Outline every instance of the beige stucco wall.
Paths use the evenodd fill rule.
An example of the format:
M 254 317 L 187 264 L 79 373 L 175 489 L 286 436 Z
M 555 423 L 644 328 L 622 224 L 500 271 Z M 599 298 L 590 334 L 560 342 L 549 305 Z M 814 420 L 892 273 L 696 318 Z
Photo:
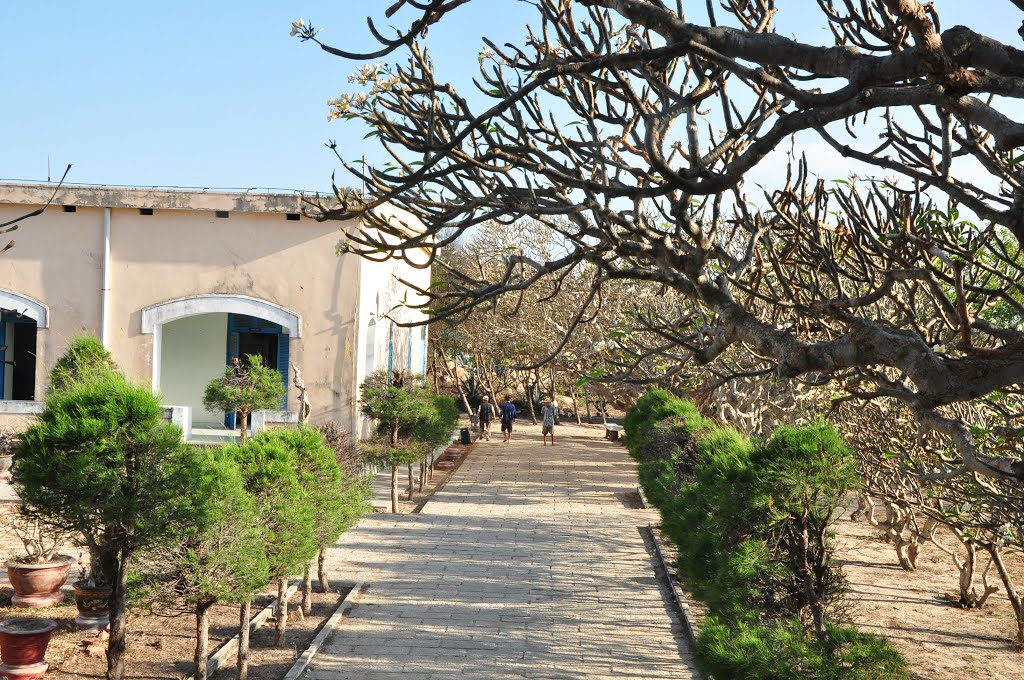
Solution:
M 0 287 L 48 305 L 50 325 L 37 333 L 36 399 L 44 398 L 47 372 L 75 334 L 86 332 L 103 338 L 101 324 L 104 206 L 110 206 L 110 286 L 106 328 L 110 352 L 126 372 L 139 383 L 154 384 L 154 333 L 142 331 L 142 310 L 179 298 L 217 294 L 249 296 L 292 311 L 301 318 L 301 335 L 290 340 L 291 360 L 302 369 L 315 422 L 334 420 L 355 433 L 363 429 L 358 410 L 358 385 L 368 372 L 367 355 L 375 356 L 376 368 L 386 367 L 390 317 L 404 321 L 423 317 L 415 311 L 395 309 L 403 300 L 416 301 L 396 280 L 402 277 L 426 288 L 430 280 L 430 269 L 415 269 L 394 259 L 380 264 L 334 253 L 345 223 L 286 218 L 300 213 L 304 206 L 300 195 L 184 191 L 98 187 L 64 187 L 44 214 L 25 221 L 11 236 L 18 239 L 13 249 L 0 255 Z M 52 194 L 52 187 L 0 183 L 0 221 L 8 221 L 35 209 Z M 395 368 L 409 366 L 407 330 L 396 332 Z M 422 366 L 421 331 L 413 328 L 413 369 Z M 415 232 L 417 221 L 404 212 L 379 208 Z M 175 334 L 174 320 L 164 325 L 178 353 L 189 332 Z M 368 348 L 367 324 L 376 320 L 375 350 Z M 290 385 L 289 408 L 296 409 L 297 390 Z M 176 395 L 178 387 L 172 379 L 166 387 Z M 217 210 L 231 211 L 226 219 L 215 216 Z M 210 339 L 200 344 L 211 357 Z M 75 205 L 76 212 L 63 212 L 62 205 Z M 152 208 L 154 215 L 142 215 L 139 208 Z M 163 371 L 157 366 L 160 386 L 164 386 Z M 181 355 L 170 363 L 181 367 Z
M 351 420 L 355 396 L 347 386 L 353 382 L 355 347 L 354 325 L 359 266 L 357 258 L 336 256 L 337 225 L 309 220 L 287 221 L 283 215 L 233 213 L 228 219 L 216 218 L 213 213 L 186 211 L 144 216 L 128 211 L 114 211 L 111 223 L 112 299 L 110 336 L 112 352 L 133 375 L 148 379 L 152 369 L 153 336 L 141 334 L 141 309 L 182 296 L 211 293 L 236 293 L 275 303 L 299 314 L 302 324 L 302 337 L 291 339 L 291 360 L 303 371 L 315 419 Z M 293 386 L 288 399 L 292 404 L 296 395 Z
M 232 293 L 258 298 L 290 309 L 301 317 L 302 335 L 291 340 L 291 360 L 302 369 L 316 421 L 335 419 L 351 429 L 356 413 L 355 369 L 358 334 L 356 324 L 360 263 L 359 258 L 335 256 L 339 223 L 319 223 L 311 219 L 287 220 L 285 214 L 233 213 L 227 218 L 218 218 L 211 211 L 155 209 L 155 215 L 141 215 L 136 208 L 111 209 L 111 286 L 108 319 L 109 349 L 122 368 L 137 381 L 151 383 L 153 372 L 153 334 L 142 334 L 141 312 L 146 307 L 189 295 Z M 27 220 L 15 234 L 17 245 L 0 257 L 0 287 L 37 299 L 50 307 L 50 328 L 38 332 L 37 395 L 50 367 L 76 333 L 84 331 L 100 336 L 103 208 L 80 207 L 73 213 L 62 212 L 60 206 L 51 206 L 43 215 Z M 11 219 L 31 209 L 24 206 L 0 205 L 0 219 Z M 293 409 L 297 392 L 292 386 L 288 402 Z
M 36 395 L 41 399 L 46 372 L 72 337 L 84 331 L 99 333 L 102 251 L 102 210 L 80 210 L 75 213 L 63 213 L 59 206 L 37 217 L 21 222 L 18 230 L 5 235 L 16 242 L 13 248 L 0 255 L 0 287 L 36 299 L 50 307 L 50 329 L 39 329 L 37 334 Z M 0 205 L 0 222 L 7 222 L 32 210 L 23 206 Z

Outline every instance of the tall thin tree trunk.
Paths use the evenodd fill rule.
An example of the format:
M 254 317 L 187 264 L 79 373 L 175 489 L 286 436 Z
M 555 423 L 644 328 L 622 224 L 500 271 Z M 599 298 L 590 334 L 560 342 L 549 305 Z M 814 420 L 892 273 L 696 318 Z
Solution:
M 242 445 L 246 443 L 248 439 L 248 424 L 249 412 L 239 412 L 238 416 L 240 420 L 240 433 Z
M 301 601 L 301 610 L 304 616 L 308 616 L 311 612 L 312 580 L 312 573 L 311 564 L 307 564 L 304 569 L 303 584 L 303 593 Z
M 420 462 L 419 478 L 418 483 L 418 487 L 420 492 L 422 492 L 424 488 L 425 480 L 427 472 L 427 457 L 425 456 Z
M 590 423 L 591 421 L 591 415 L 590 402 L 589 391 L 584 387 L 584 397 L 586 410 L 587 422 Z
M 317 559 L 317 569 L 319 585 L 319 592 L 324 593 L 329 592 L 329 584 L 328 577 L 325 565 L 326 553 L 326 546 L 320 548 Z
M 251 600 L 247 600 L 239 607 L 239 644 L 236 663 L 238 680 L 247 680 L 250 642 L 250 620 Z
M 1015 615 L 1017 626 L 1017 645 L 1024 645 L 1024 599 L 1017 593 L 1012 579 L 1003 562 L 1000 547 L 989 542 L 985 547 L 989 553 L 1003 583 L 1006 594 L 1011 603 Z
M 398 511 L 398 465 L 391 465 L 391 499 L 392 513 L 397 515 Z
M 574 385 L 570 384 L 570 395 L 572 406 L 574 416 L 577 424 L 581 424 L 581 419 L 579 411 L 578 406 L 577 398 Z
M 211 597 L 200 601 L 196 606 L 196 630 L 197 636 L 194 657 L 194 680 L 205 680 L 208 676 L 207 670 L 209 651 L 209 611 L 216 600 Z
M 287 597 L 288 585 L 288 581 L 286 577 L 278 578 L 278 607 L 276 615 L 276 631 L 275 644 L 279 647 L 283 647 L 287 627 L 288 611 L 288 601 Z
M 413 465 L 411 462 L 407 464 L 408 487 L 407 490 L 408 500 L 412 501 L 414 493 L 414 484 Z
M 530 384 L 527 378 L 523 378 L 523 383 L 526 395 L 526 399 L 532 424 L 536 426 L 537 421 Z
M 114 588 L 109 601 L 110 634 L 107 650 L 107 678 L 111 680 L 123 680 L 125 675 L 126 629 L 126 601 L 129 555 L 122 553 L 115 568 Z
M 459 367 L 457 358 L 453 359 L 453 366 L 449 366 L 446 358 L 442 352 L 439 350 L 435 352 L 435 368 L 439 359 L 441 359 L 443 370 L 451 380 L 457 391 L 462 402 L 465 411 L 468 415 L 472 413 L 472 408 L 468 400 L 468 397 L 463 386 L 463 382 L 459 376 Z

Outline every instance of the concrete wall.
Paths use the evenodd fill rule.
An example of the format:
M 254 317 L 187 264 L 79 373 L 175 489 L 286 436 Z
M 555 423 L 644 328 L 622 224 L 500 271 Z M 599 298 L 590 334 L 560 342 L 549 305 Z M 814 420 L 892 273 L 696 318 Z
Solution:
M 224 334 L 214 341 L 212 329 L 174 319 L 161 326 L 160 345 L 165 355 L 154 373 L 154 333 L 142 332 L 142 310 L 177 298 L 215 294 L 244 295 L 284 307 L 301 317 L 301 336 L 291 338 L 291 361 L 302 370 L 312 408 L 312 422 L 334 420 L 359 433 L 358 386 L 367 373 L 366 356 L 373 356 L 377 367 L 386 367 L 390 320 L 387 315 L 404 320 L 422 316 L 395 308 L 408 296 L 397 278 L 405 277 L 424 287 L 429 284 L 430 270 L 415 270 L 397 261 L 374 263 L 334 253 L 345 223 L 287 219 L 302 209 L 299 196 L 258 195 L 113 189 L 69 188 L 41 215 L 24 221 L 16 233 L 17 246 L 0 256 L 0 287 L 35 299 L 50 307 L 50 326 L 37 332 L 37 396 L 45 395 L 47 373 L 73 337 L 83 331 L 102 337 L 101 320 L 104 204 L 111 206 L 110 281 L 107 329 L 112 356 L 135 381 L 151 384 L 157 374 L 168 404 L 186 398 L 195 409 L 195 385 L 200 372 L 208 382 L 214 363 L 214 344 L 223 367 Z M 0 222 L 26 214 L 46 191 L 0 183 Z M 402 330 L 395 334 L 395 368 L 408 367 L 409 343 Z M 413 370 L 421 370 L 420 330 L 413 329 Z M 189 336 L 201 358 L 187 364 L 181 341 Z M 374 351 L 368 346 L 366 333 L 369 320 L 375 320 Z M 289 406 L 297 404 L 297 390 L 290 385 Z M 63 212 L 62 205 L 76 205 L 76 212 Z M 217 217 L 216 210 L 230 210 L 227 218 Z M 140 214 L 148 206 L 154 214 Z M 206 417 L 195 411 L 196 421 Z
M 45 394 L 46 377 L 53 363 L 74 336 L 84 331 L 99 335 L 100 303 L 100 289 L 102 285 L 102 210 L 96 209 L 65 213 L 57 206 L 49 209 L 41 216 L 23 221 L 16 232 L 6 235 L 16 240 L 16 246 L 0 256 L 0 287 L 38 300 L 49 306 L 51 319 L 49 329 L 39 329 L 37 336 L 36 395 Z M 0 205 L 0 223 L 26 215 L 33 207 L 17 205 Z
M 163 325 L 162 334 L 161 371 L 160 389 L 165 404 L 191 406 L 193 423 L 222 423 L 224 414 L 220 412 L 210 412 L 203 407 L 202 400 L 205 388 L 211 379 L 224 373 L 226 359 L 227 313 L 216 313 L 183 318 Z
M 150 384 L 153 376 L 153 335 L 141 333 L 141 311 L 146 307 L 193 294 L 234 293 L 258 298 L 291 309 L 302 317 L 302 337 L 291 341 L 291 360 L 302 369 L 316 422 L 331 419 L 351 424 L 358 396 L 355 379 L 357 330 L 355 320 L 359 281 L 359 259 L 334 255 L 339 235 L 337 222 L 321 223 L 308 219 L 289 221 L 284 214 L 231 213 L 228 218 L 217 218 L 214 212 L 157 209 L 153 215 L 141 215 L 137 209 L 111 210 L 111 284 L 108 323 L 110 349 L 116 361 L 134 380 Z M 99 336 L 102 277 L 103 208 L 79 207 L 75 213 L 62 212 L 60 206 L 52 206 L 42 215 L 23 222 L 15 247 L 0 257 L 0 287 L 37 299 L 50 306 L 50 328 L 38 332 L 37 393 L 42 396 L 48 371 L 73 337 L 83 331 Z M 0 220 L 12 219 L 31 210 L 23 205 L 0 205 Z M 295 404 L 296 392 L 292 386 L 288 403 Z

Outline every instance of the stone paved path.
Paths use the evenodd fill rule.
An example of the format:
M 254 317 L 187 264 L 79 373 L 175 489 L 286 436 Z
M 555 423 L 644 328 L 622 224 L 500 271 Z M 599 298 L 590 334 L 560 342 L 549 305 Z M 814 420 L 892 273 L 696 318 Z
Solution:
M 504 446 L 498 436 L 478 444 L 457 473 L 418 515 L 373 514 L 365 518 L 330 555 L 334 578 L 365 581 L 369 585 L 304 675 L 310 680 L 445 679 L 696 678 L 680 629 L 664 599 L 639 528 L 656 519 L 650 510 L 628 509 L 628 497 L 636 488 L 635 469 L 623 447 L 602 440 L 603 429 L 595 426 L 560 426 L 557 447 L 541 447 L 539 427 L 518 427 L 516 442 Z

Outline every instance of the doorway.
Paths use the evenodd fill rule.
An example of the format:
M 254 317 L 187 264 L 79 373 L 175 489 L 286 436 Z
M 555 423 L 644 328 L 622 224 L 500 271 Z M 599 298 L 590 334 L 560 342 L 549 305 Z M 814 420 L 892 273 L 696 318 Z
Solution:
M 37 327 L 36 322 L 14 312 L 4 311 L 0 319 L 0 394 L 0 398 L 7 400 L 18 400 L 35 401 Z
M 277 364 L 278 360 L 278 335 L 269 333 L 255 333 L 245 332 L 239 334 L 239 347 L 240 359 L 244 365 L 248 366 L 250 355 L 260 356 L 265 367 L 280 370 Z

